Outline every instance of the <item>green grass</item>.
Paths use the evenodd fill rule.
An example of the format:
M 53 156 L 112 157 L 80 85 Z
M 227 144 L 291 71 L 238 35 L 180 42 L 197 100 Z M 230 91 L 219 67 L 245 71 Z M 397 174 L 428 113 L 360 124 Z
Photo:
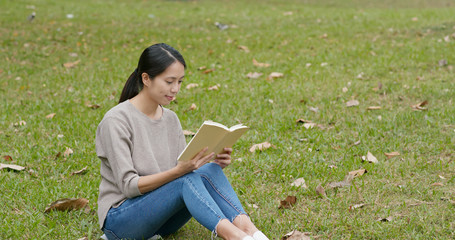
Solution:
M 79 211 L 43 213 L 48 204 L 62 197 L 89 198 L 91 209 L 95 210 L 100 177 L 94 142 L 96 127 L 106 111 L 115 105 L 125 81 L 136 65 L 141 51 L 152 43 L 165 42 L 179 49 L 188 63 L 187 77 L 176 102 L 167 106 L 178 114 L 184 129 L 195 131 L 203 121 L 209 119 L 231 125 L 241 122 L 252 128 L 235 146 L 235 162 L 225 171 L 254 222 L 274 240 L 295 229 L 319 239 L 453 239 L 455 226 L 454 204 L 440 199 L 454 200 L 455 86 L 453 65 L 455 45 L 455 5 L 450 1 L 410 0 L 396 1 L 296 1 L 138 1 L 134 3 L 123 1 L 8 1 L 0 1 L 0 155 L 11 155 L 14 162 L 0 161 L 27 167 L 23 172 L 0 170 L 0 223 L 0 239 L 76 239 L 84 237 L 95 240 L 102 234 L 98 227 L 96 214 Z M 315 191 L 316 186 L 342 180 L 347 172 L 365 167 L 369 173 L 355 179 L 352 187 L 327 191 L 328 199 L 321 199 Z M 209 239 L 211 234 L 194 220 L 168 239 Z M 294 122 L 301 117 L 332 128 L 326 130 L 305 128 Z M 249 146 L 265 141 L 274 144 L 277 148 L 255 153 L 248 152 Z M 278 209 L 280 200 L 295 194 L 298 203 L 291 209 Z M 374 165 L 362 162 L 361 157 L 371 151 L 381 163 Z M 309 189 L 300 189 L 289 185 L 300 176 L 305 178 Z M 427 111 L 414 111 L 411 106 L 428 99 Z M 272 65 L 268 68 L 257 68 L 252 63 L 253 58 Z M 265 74 L 258 79 L 246 79 L 245 74 L 256 71 Z M 272 80 L 265 79 L 272 72 L 283 72 L 285 77 Z M 55 157 L 67 147 L 75 151 L 68 157 Z M 359 100 L 360 106 L 347 108 L 345 103 L 352 98 Z M 214 25 L 216 21 L 231 25 L 229 29 L 221 31 Z M 196 69 L 202 65 L 216 70 L 205 75 Z M 384 152 L 400 151 L 400 157 L 387 159 Z M 75 68 L 66 69 L 62 63 L 81 60 Z M 72 172 L 88 166 L 86 175 L 71 176 Z M 25 19 L 34 10 L 37 16 L 32 23 Z M 348 211 L 351 205 L 365 203 L 363 208 Z M 199 83 L 199 88 L 185 89 L 187 83 Z M 86 102 L 101 105 L 98 109 L 87 108 Z M 390 223 L 375 221 L 390 216 L 394 217 Z M 220 84 L 219 91 L 208 91 L 207 87 Z M 382 106 L 382 110 L 368 111 L 367 106 Z M 187 111 L 193 102 L 198 106 L 197 110 Z M 442 58 L 449 62 L 445 67 L 438 64 Z M 247 46 L 250 52 L 239 50 L 239 45 Z M 49 113 L 57 113 L 53 119 L 45 119 Z M 318 107 L 319 113 L 312 112 L 308 107 Z M 13 126 L 21 120 L 27 123 L 23 126 Z M 372 90 L 381 82 L 382 90 Z M 75 14 L 73 19 L 66 18 L 66 14 Z M 444 186 L 430 186 L 439 181 Z M 257 204 L 259 208 L 252 208 L 247 204 Z M 27 173 L 32 168 L 36 174 Z

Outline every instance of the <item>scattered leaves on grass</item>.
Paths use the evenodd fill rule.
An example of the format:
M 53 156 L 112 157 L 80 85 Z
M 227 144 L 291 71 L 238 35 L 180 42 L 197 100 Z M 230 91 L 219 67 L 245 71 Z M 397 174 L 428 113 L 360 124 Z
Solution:
M 272 80 L 276 78 L 280 78 L 284 76 L 284 74 L 279 72 L 274 72 L 270 73 L 270 74 L 267 79 L 270 80 Z
M 327 185 L 328 188 L 340 188 L 350 186 L 354 177 L 354 176 L 349 174 L 347 175 L 346 175 L 343 181 L 337 182 L 332 182 Z
M 11 156 L 7 155 L 2 156 L 3 159 L 7 161 L 12 161 L 13 160 Z
M 295 205 L 297 199 L 296 196 L 287 196 L 285 200 L 280 201 L 280 204 L 279 209 L 288 209 L 292 207 L 294 205 Z
M 213 90 L 219 90 L 220 86 L 220 84 L 216 84 L 216 85 L 208 87 L 208 90 L 212 91 Z
M 87 171 L 87 167 L 85 167 L 80 170 L 76 171 L 70 174 L 72 175 L 70 176 L 75 175 L 82 175 L 86 173 Z
M 263 75 L 262 73 L 254 72 L 250 72 L 245 76 L 248 78 L 252 79 L 256 79 Z
M 348 174 L 353 176 L 353 178 L 361 176 L 368 172 L 366 169 L 358 169 L 360 170 L 355 170 L 348 173 Z
M 190 110 L 192 111 L 193 110 L 197 109 L 197 107 L 195 103 L 192 103 L 189 109 Z
M 70 69 L 68 68 L 73 68 L 77 66 L 80 62 L 80 60 L 76 60 L 78 61 L 64 63 L 63 65 L 64 67 Z
M 9 169 L 17 171 L 21 171 L 25 169 L 25 167 L 17 165 L 11 164 L 6 164 L 0 163 L 0 169 Z
M 305 233 L 295 230 L 292 231 L 284 235 L 281 239 L 282 240 L 311 240 L 311 239 L 308 235 L 308 233 Z
M 85 106 L 88 107 L 92 109 L 96 109 L 100 108 L 100 105 L 96 104 L 91 104 L 88 100 L 86 103 L 85 101 Z
M 303 119 L 298 119 L 297 118 L 296 123 L 303 123 L 303 125 L 306 129 L 310 129 L 316 126 L 320 128 L 321 129 L 325 129 L 326 127 L 324 125 L 315 123 L 311 121 Z
M 66 149 L 63 154 L 64 157 L 67 157 L 71 155 L 72 153 L 73 155 L 73 150 L 70 148 L 66 147 Z
M 193 136 L 196 134 L 194 132 L 187 130 L 183 130 L 183 134 L 186 136 Z
M 57 113 L 53 113 L 46 115 L 46 119 L 52 119 L 56 114 Z
M 216 70 L 213 68 L 210 69 L 208 69 L 202 72 L 202 73 L 207 74 L 212 72 Z
M 91 210 L 88 204 L 89 202 L 90 201 L 84 198 L 77 198 L 79 199 L 73 198 L 64 198 L 56 201 L 48 205 L 43 213 L 47 213 L 51 211 L 65 211 L 78 210 L 82 209 L 87 213 Z
M 359 208 L 361 208 L 365 206 L 367 204 L 362 204 L 364 203 L 360 204 L 356 204 L 349 207 L 349 211 Z
M 431 186 L 444 186 L 444 184 L 440 182 L 436 182 L 436 183 L 431 184 Z
M 319 194 L 318 195 L 324 198 L 326 197 L 326 195 L 324 187 L 321 187 L 323 186 L 319 184 L 316 188 L 315 192 Z
M 257 67 L 263 67 L 267 68 L 265 67 L 269 67 L 272 66 L 268 63 L 263 63 L 257 62 L 257 60 L 253 58 L 253 65 Z
M 191 83 L 187 85 L 186 88 L 187 89 L 189 89 L 194 88 L 199 86 L 199 84 L 195 83 Z
M 275 149 L 275 146 L 268 142 L 262 142 L 264 143 L 255 144 L 248 150 L 253 153 L 253 152 L 258 151 L 263 151 L 269 148 L 274 147 Z
M 388 153 L 384 153 L 387 157 L 389 159 L 396 156 L 399 156 L 401 154 L 398 152 L 392 152 Z
M 346 101 L 346 106 L 349 107 L 357 106 L 359 105 L 359 101 L 354 99 L 351 100 L 350 99 L 347 103 Z
M 428 102 L 427 100 L 424 101 L 411 106 L 413 110 L 421 111 L 426 110 L 428 109 L 423 106 L 425 106 L 429 103 Z
M 383 108 L 380 106 L 371 106 L 366 109 L 368 110 L 379 110 Z
M 304 178 L 300 178 L 296 179 L 292 184 L 291 182 L 291 186 L 302 187 L 306 189 L 307 187 L 306 183 L 305 182 Z
M 376 157 L 370 152 L 368 151 L 366 158 L 365 156 L 362 156 L 362 160 L 365 161 L 369 162 L 370 163 L 376 163 L 374 164 L 378 163 L 378 161 Z
M 238 48 L 239 49 L 245 52 L 245 53 L 249 53 L 250 51 L 247 46 L 239 45 Z
M 386 218 L 379 218 L 375 221 L 384 222 L 389 222 L 393 220 L 393 217 L 390 216 Z

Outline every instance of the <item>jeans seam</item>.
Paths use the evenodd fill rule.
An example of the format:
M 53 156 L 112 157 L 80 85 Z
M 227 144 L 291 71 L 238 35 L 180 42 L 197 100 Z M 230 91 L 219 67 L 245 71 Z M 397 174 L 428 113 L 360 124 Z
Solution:
M 122 239 L 120 238 L 111 230 L 105 228 L 104 227 L 103 232 L 106 231 L 110 233 L 110 235 L 112 235 L 118 240 Z M 107 235 L 106 236 L 107 238 Z
M 202 177 L 207 180 L 207 181 L 212 187 L 218 195 L 228 203 L 234 209 L 239 213 L 237 214 L 242 214 L 243 212 L 236 207 L 233 203 L 222 194 L 221 193 L 215 186 L 211 180 L 205 175 L 200 174 L 202 175 L 200 176 Z M 233 220 L 232 218 L 231 222 Z

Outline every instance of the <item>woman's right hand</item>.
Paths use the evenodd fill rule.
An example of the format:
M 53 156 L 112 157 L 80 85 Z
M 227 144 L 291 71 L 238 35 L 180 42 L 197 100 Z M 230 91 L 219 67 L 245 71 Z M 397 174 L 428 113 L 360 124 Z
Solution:
M 204 155 L 209 147 L 207 147 L 203 149 L 190 160 L 188 161 L 179 161 L 177 165 L 177 168 L 179 168 L 181 172 L 185 174 L 199 168 L 210 161 L 215 155 L 213 152 L 205 156 Z

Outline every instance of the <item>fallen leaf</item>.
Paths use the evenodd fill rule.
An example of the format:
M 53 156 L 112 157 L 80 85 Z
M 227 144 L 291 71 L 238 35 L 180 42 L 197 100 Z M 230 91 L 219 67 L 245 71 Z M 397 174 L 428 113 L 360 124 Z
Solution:
M 0 169 L 9 169 L 17 171 L 21 171 L 25 169 L 25 167 L 17 165 L 11 164 L 4 164 L 0 163 Z
M 276 78 L 280 78 L 284 76 L 284 74 L 282 73 L 276 72 L 272 72 L 268 77 L 267 79 L 270 80 L 272 80 Z
M 73 68 L 77 66 L 79 64 L 80 60 L 76 60 L 78 61 L 64 63 L 63 66 L 66 68 Z
M 446 179 L 446 178 L 440 175 L 438 175 L 440 179 Z
M 393 220 L 393 217 L 390 216 L 386 218 L 379 218 L 375 221 L 385 222 L 389 222 Z
M 426 99 L 425 101 L 418 103 L 412 106 L 411 106 L 413 110 L 426 110 L 428 109 L 423 106 L 425 106 L 429 103 L 428 102 Z
M 14 126 L 25 126 L 27 123 L 23 120 L 18 121 L 20 122 L 14 123 Z
M 206 69 L 206 66 L 200 66 L 202 67 L 199 67 L 196 69 L 200 71 Z
M 380 106 L 371 106 L 366 109 L 368 110 L 379 110 L 383 108 Z
M 242 50 L 247 53 L 251 52 L 250 51 L 247 46 L 240 45 L 239 44 L 238 49 Z
M 284 12 L 283 14 L 284 16 L 288 16 L 293 15 L 293 12 L 291 11 L 287 11 L 289 12 Z
M 56 114 L 57 113 L 52 113 L 50 114 L 49 114 L 45 117 L 48 119 L 52 119 Z
M 344 93 L 348 92 L 348 88 L 347 87 L 343 87 L 342 90 L 343 94 Z
M 318 124 L 308 120 L 302 119 L 298 119 L 297 118 L 296 123 L 303 123 L 303 125 L 306 129 L 310 129 L 316 126 L 320 128 L 321 129 L 325 129 L 325 126 L 321 124 Z
M 220 84 L 216 84 L 216 85 L 208 87 L 208 90 L 219 90 Z
M 207 74 L 212 72 L 216 69 L 211 68 L 213 69 L 208 69 L 202 72 L 205 74 Z
M 51 211 L 67 211 L 83 209 L 87 214 L 90 210 L 90 207 L 88 206 L 89 200 L 82 198 L 77 199 L 73 198 L 64 198 L 56 201 L 47 206 L 44 212 L 45 213 L 47 213 Z
M 263 151 L 271 147 L 275 147 L 275 146 L 268 142 L 262 142 L 264 143 L 254 144 L 249 150 L 250 152 L 261 151 Z
M 438 65 L 441 67 L 448 65 L 448 64 L 447 60 L 443 59 L 442 59 L 438 61 Z
M 444 186 L 444 184 L 439 182 L 438 182 L 431 184 L 431 186 Z
M 363 161 L 366 161 L 372 163 L 378 163 L 378 161 L 376 157 L 370 152 L 368 151 L 366 158 L 364 155 L 362 158 Z
M 355 142 L 351 145 L 355 146 L 359 145 L 361 142 L 361 140 L 359 140 Z
M 280 201 L 280 204 L 279 209 L 288 209 L 292 207 L 294 204 L 295 206 L 296 200 L 296 196 L 287 196 L 285 200 Z
M 318 107 L 310 107 L 312 106 L 308 107 L 309 110 L 313 112 L 318 113 L 319 111 Z
M 186 88 L 187 89 L 189 89 L 194 88 L 199 86 L 199 84 L 195 83 L 191 83 L 187 85 Z
M 320 185 L 319 184 L 316 188 L 316 192 L 317 192 L 319 196 L 324 197 L 326 197 L 325 189 Z
M 245 76 L 248 78 L 252 79 L 256 79 L 263 75 L 262 73 L 254 72 L 250 72 Z
M 183 130 L 183 134 L 186 136 L 193 136 L 196 134 L 194 132 L 187 130 Z
M 368 172 L 366 169 L 358 169 L 360 170 L 355 170 L 348 173 L 348 174 L 353 176 L 354 178 L 357 177 L 361 176 Z
M 388 153 L 384 153 L 387 157 L 389 159 L 396 156 L 399 156 L 401 154 L 398 152 L 392 152 Z
M 262 63 L 255 61 L 257 60 L 253 58 L 253 65 L 259 67 L 270 67 L 270 64 L 268 63 Z
M 190 106 L 189 110 L 193 110 L 197 109 L 197 107 L 195 103 L 191 103 L 193 104 Z
M 343 181 L 337 182 L 332 182 L 327 185 L 328 188 L 340 188 L 350 186 L 354 177 L 354 176 L 349 174 L 347 175 L 346 175 Z
M 346 101 L 346 106 L 349 107 L 357 106 L 359 105 L 359 101 L 354 99 L 351 100 L 350 99 L 347 103 Z
M 361 203 L 363 204 L 356 204 L 352 206 L 350 206 L 349 210 L 353 210 L 359 208 L 361 208 L 365 206 L 365 204 Z
M 377 91 L 381 90 L 383 86 L 381 82 L 379 82 L 377 86 L 378 87 L 373 88 L 373 91 L 377 92 Z
M 2 156 L 3 159 L 7 161 L 12 161 L 13 160 L 11 156 L 7 155 Z
M 282 240 L 311 240 L 311 239 L 307 234 L 309 233 L 298 232 L 300 231 L 294 230 L 284 235 L 281 239 Z
M 86 173 L 87 167 L 85 167 L 80 170 L 76 171 L 70 174 L 73 175 L 82 175 Z
M 73 155 L 73 150 L 67 147 L 66 148 L 66 149 L 64 153 L 63 154 L 64 157 L 67 157 L 71 155 L 72 153 Z
M 87 101 L 86 103 L 85 101 L 85 106 L 86 106 L 92 109 L 96 109 L 100 108 L 100 105 L 96 104 L 91 104 L 91 103 Z
M 291 186 L 302 187 L 306 189 L 307 187 L 306 183 L 305 182 L 304 178 L 300 178 L 296 179 L 292 184 L 291 182 Z
M 78 240 L 89 240 L 88 237 L 81 237 L 83 238 L 79 238 Z
M 252 208 L 257 209 L 259 208 L 259 206 L 255 204 L 251 204 L 247 203 L 248 206 Z

